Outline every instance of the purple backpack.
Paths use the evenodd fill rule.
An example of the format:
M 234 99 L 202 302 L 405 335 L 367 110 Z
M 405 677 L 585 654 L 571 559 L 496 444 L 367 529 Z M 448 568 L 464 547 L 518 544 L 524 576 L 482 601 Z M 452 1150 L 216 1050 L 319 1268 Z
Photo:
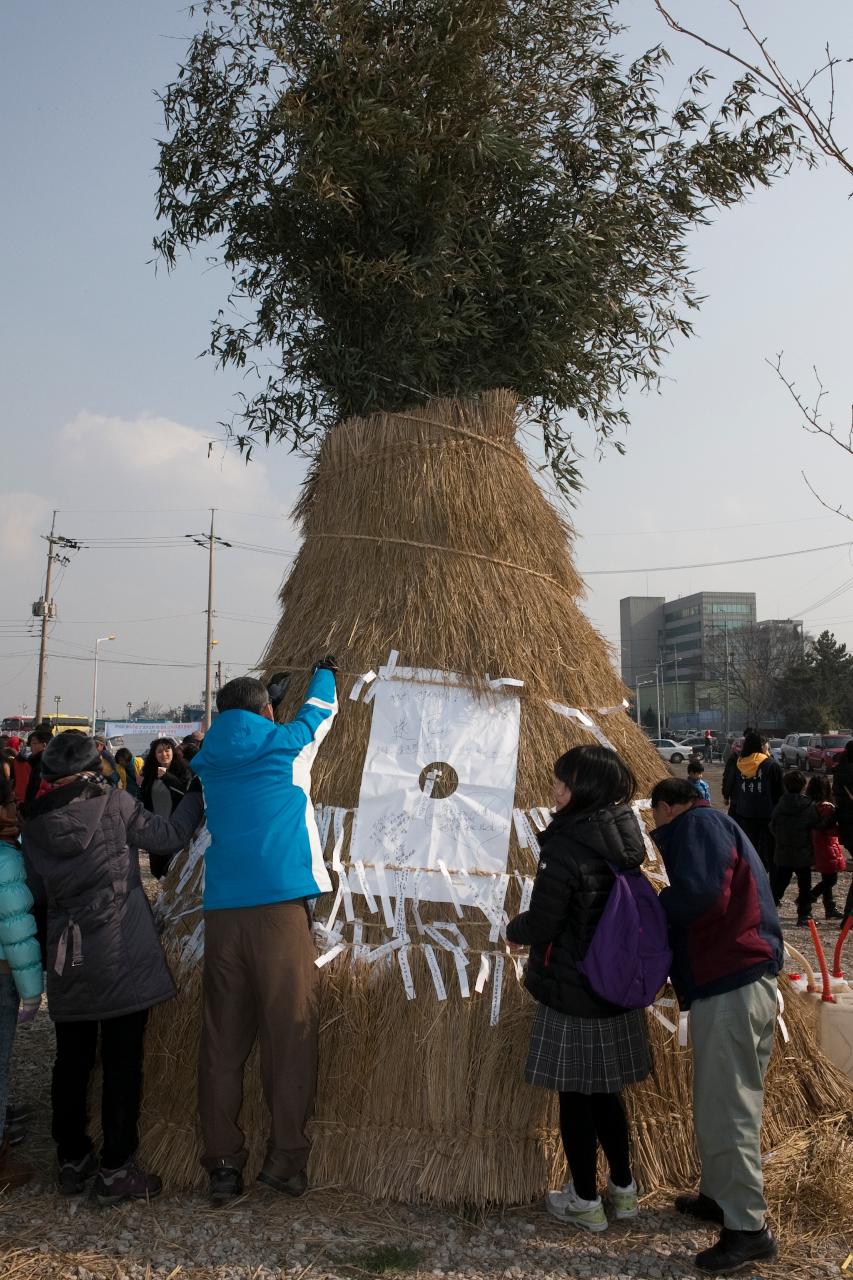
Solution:
M 641 872 L 626 874 L 609 862 L 615 881 L 584 959 L 576 965 L 595 993 L 611 1003 L 627 1009 L 642 1008 L 650 1006 L 668 977 L 672 956 L 668 941 L 667 919 L 656 893 Z

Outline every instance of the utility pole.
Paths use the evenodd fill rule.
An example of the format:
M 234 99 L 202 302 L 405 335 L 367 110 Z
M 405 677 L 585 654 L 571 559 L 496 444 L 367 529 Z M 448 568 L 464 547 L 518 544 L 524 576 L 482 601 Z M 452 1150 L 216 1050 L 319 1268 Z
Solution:
M 70 562 L 70 558 L 57 554 L 56 547 L 66 548 L 73 551 L 79 550 L 81 544 L 74 540 L 55 534 L 56 515 L 59 513 L 54 509 L 52 516 L 50 535 L 43 535 L 48 543 L 48 552 L 44 591 L 43 596 L 32 605 L 32 615 L 41 619 L 41 630 L 35 714 L 35 724 L 39 723 L 43 720 L 45 681 L 46 673 L 48 628 L 49 624 L 56 616 L 56 607 L 51 595 L 53 564 L 58 563 L 67 566 Z
M 48 554 L 43 598 L 33 606 L 33 612 L 41 616 L 41 631 L 35 713 L 35 725 L 40 723 L 43 715 L 44 689 L 46 670 L 48 626 L 53 605 L 51 598 L 51 585 L 54 557 L 55 527 L 57 511 L 53 511 L 50 534 L 48 538 Z
M 214 529 L 215 510 L 211 508 L 211 519 L 209 539 L 209 563 L 207 617 L 206 661 L 205 704 L 205 716 L 204 725 L 205 731 L 210 728 L 212 719 L 212 659 L 213 637 L 213 598 L 215 542 Z
M 217 642 L 213 636 L 213 604 L 215 549 L 217 543 L 225 547 L 231 547 L 230 543 L 214 534 L 215 509 L 211 509 L 210 533 L 201 535 L 187 534 L 183 535 L 191 539 L 196 545 L 208 550 L 208 586 L 205 667 L 206 674 L 204 698 L 204 729 L 210 728 L 212 717 L 213 665 L 212 652 Z
M 724 620 L 724 651 L 725 669 L 724 692 L 724 715 L 725 735 L 727 740 L 730 730 L 730 708 L 729 685 L 729 672 L 730 658 L 728 636 L 728 622 L 726 617 Z

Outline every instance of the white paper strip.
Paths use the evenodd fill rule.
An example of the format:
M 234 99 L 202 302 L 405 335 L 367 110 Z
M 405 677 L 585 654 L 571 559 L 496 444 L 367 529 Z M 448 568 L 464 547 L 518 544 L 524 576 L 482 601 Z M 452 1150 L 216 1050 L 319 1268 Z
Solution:
M 403 980 L 407 1000 L 414 1000 L 416 997 L 416 993 L 409 960 L 408 949 L 404 947 L 398 950 L 397 957 L 399 966 Z
M 365 958 L 368 963 L 372 963 L 376 960 L 388 955 L 397 950 L 403 946 L 403 939 L 396 937 L 368 951 Z
M 477 977 L 475 983 L 475 993 L 482 994 L 491 972 L 491 962 L 488 954 L 483 953 L 480 958 L 480 965 Z
M 463 998 L 469 998 L 470 992 L 464 955 L 460 951 L 454 950 L 454 956 L 460 989 L 460 993 Z
M 314 963 L 317 968 L 322 968 L 328 964 L 346 949 L 346 943 L 339 943 L 328 951 L 316 959 Z
M 688 1042 L 689 1022 L 689 1012 L 686 1011 L 679 1014 L 678 1031 L 678 1043 L 680 1047 L 687 1047 Z
M 393 931 L 395 935 L 408 940 L 408 934 L 406 928 L 406 913 L 405 908 L 406 894 L 409 878 L 409 872 L 398 870 L 395 874 L 395 905 Z
M 350 700 L 357 701 L 361 693 L 365 686 L 372 683 L 377 677 L 377 673 L 371 670 L 358 677 L 354 684 L 349 696 Z
M 525 912 L 529 909 L 534 883 L 533 878 L 525 876 L 523 884 L 519 907 L 519 913 Z
M 510 878 L 508 874 L 504 874 L 496 878 L 496 884 L 492 907 L 494 915 L 488 941 L 492 943 L 497 942 L 501 932 L 504 915 L 504 906 Z
M 783 1015 L 785 1006 L 784 998 L 777 986 L 777 999 L 779 1011 L 778 1010 L 777 1021 L 784 1043 L 789 1043 L 790 1037 Z
M 502 678 L 490 679 L 487 673 L 486 681 L 490 689 L 496 690 L 502 687 L 516 687 L 520 688 L 524 686 L 524 681 L 516 678 Z
M 554 702 L 548 702 L 548 706 L 558 714 L 566 718 L 572 719 L 576 719 L 588 728 L 592 727 L 594 722 L 587 714 L 578 709 Z
M 464 953 L 468 951 L 468 943 L 460 929 L 454 922 L 437 922 L 436 927 L 443 930 L 445 929 L 456 937 L 459 949 Z
M 650 1010 L 660 1023 L 672 1034 L 677 1035 L 678 1029 L 677 1025 L 665 1016 L 656 1005 L 651 1005 Z
M 333 903 L 332 908 L 324 926 L 327 931 L 331 931 L 334 927 L 335 921 L 340 910 L 343 900 L 343 889 L 340 879 L 337 890 Z
M 332 869 L 338 873 L 341 868 L 341 853 L 344 841 L 344 821 L 347 811 L 345 808 L 336 807 L 334 810 L 333 820 L 334 836 L 334 844 L 331 857 Z
M 438 860 L 438 867 L 447 885 L 451 901 L 457 915 L 460 919 L 463 915 L 457 892 L 446 864 L 443 860 Z
M 365 867 L 362 860 L 358 860 L 353 865 L 363 895 L 365 899 L 368 911 L 372 914 L 376 914 L 378 910 L 378 906 L 369 886 Z
M 499 1020 L 502 994 L 502 984 L 505 961 L 503 953 L 498 953 L 495 957 L 492 992 L 492 998 L 490 1014 L 490 1026 L 496 1026 Z
M 414 874 L 412 886 L 412 890 L 411 907 L 412 915 L 418 934 L 424 935 L 424 926 L 421 917 L 419 908 L 420 904 L 420 893 L 423 873 L 419 870 Z
M 647 857 L 650 863 L 656 863 L 658 860 L 658 855 L 656 847 L 652 840 L 641 815 L 641 811 L 650 807 L 650 802 L 636 801 L 632 804 L 632 810 L 639 827 Z
M 464 956 L 462 952 L 440 932 L 435 926 L 429 925 L 424 925 L 424 934 L 429 937 L 441 947 L 451 953 L 462 955 L 464 960 Z
M 427 962 L 432 978 L 437 998 L 440 1002 L 446 1000 L 447 994 L 438 960 L 432 947 L 428 944 L 423 944 L 422 950 Z
M 373 869 L 377 882 L 386 927 L 390 929 L 394 928 L 394 915 L 391 906 L 386 873 L 383 864 L 376 864 Z
M 325 850 L 332 818 L 333 806 L 324 805 L 318 806 L 317 821 L 321 852 Z
M 359 921 L 355 921 L 353 928 L 353 943 L 351 956 L 352 964 L 360 959 L 365 949 L 363 942 L 363 935 L 364 929 L 363 924 Z
M 528 811 L 528 816 L 538 831 L 544 830 L 547 824 L 542 817 L 541 810 L 538 808 L 533 808 Z
M 339 881 L 339 886 L 343 896 L 343 902 L 345 917 L 348 922 L 352 922 L 354 918 L 352 895 L 346 872 L 342 866 L 338 869 Z

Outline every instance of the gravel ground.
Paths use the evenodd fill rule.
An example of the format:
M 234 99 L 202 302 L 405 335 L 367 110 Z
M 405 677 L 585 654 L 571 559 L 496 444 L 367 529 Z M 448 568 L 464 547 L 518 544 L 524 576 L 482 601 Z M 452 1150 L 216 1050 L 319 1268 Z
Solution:
M 595 1238 L 557 1224 L 537 1205 L 467 1219 L 430 1208 L 375 1204 L 338 1188 L 318 1188 L 297 1202 L 253 1186 L 235 1205 L 213 1212 L 202 1195 L 166 1197 L 153 1203 L 102 1210 L 86 1199 L 63 1200 L 53 1189 L 53 1150 L 49 1134 L 49 1080 L 53 1037 L 45 1013 L 17 1036 L 12 1082 L 14 1098 L 35 1104 L 35 1118 L 20 1154 L 35 1165 L 38 1177 L 26 1188 L 0 1196 L 0 1280 L 275 1280 L 362 1280 L 366 1277 L 433 1277 L 443 1280 L 563 1280 L 567 1277 L 613 1280 L 635 1277 L 656 1280 L 698 1275 L 691 1264 L 694 1253 L 713 1241 L 713 1234 L 696 1228 L 668 1209 L 666 1197 L 648 1198 L 636 1223 L 615 1225 Z M 853 1247 L 853 1237 L 812 1242 L 784 1240 L 779 1264 L 740 1273 L 785 1278 L 838 1276 Z M 794 927 L 793 895 L 783 905 L 783 921 L 796 945 L 811 951 L 808 935 Z M 705 773 L 718 804 L 720 768 L 712 765 Z M 835 928 L 819 923 L 825 946 L 834 943 Z M 846 875 L 839 890 L 846 893 Z

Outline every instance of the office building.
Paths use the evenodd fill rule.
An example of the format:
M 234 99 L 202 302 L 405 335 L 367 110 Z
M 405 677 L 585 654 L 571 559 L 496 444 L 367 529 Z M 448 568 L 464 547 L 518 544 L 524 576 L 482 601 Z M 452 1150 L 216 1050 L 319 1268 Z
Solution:
M 630 687 L 654 674 L 656 665 L 661 664 L 665 683 L 689 683 L 715 680 L 719 669 L 719 657 L 726 635 L 743 626 L 756 625 L 756 594 L 741 592 L 698 592 L 669 602 L 661 597 L 627 597 L 620 602 L 621 657 L 623 681 Z

